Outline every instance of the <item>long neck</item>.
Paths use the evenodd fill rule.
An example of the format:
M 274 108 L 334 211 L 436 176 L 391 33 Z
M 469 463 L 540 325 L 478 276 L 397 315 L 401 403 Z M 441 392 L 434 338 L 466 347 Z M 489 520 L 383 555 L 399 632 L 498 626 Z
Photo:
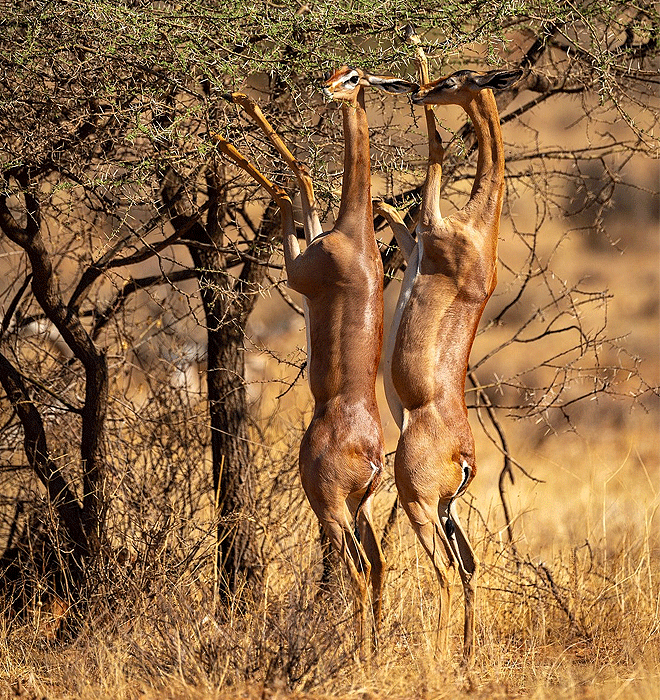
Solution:
M 465 208 L 480 216 L 489 215 L 499 220 L 501 210 L 504 179 L 504 150 L 498 111 L 494 96 L 491 90 L 482 90 L 464 108 L 473 123 L 478 142 L 478 156 L 477 169 L 469 203 Z
M 336 223 L 337 228 L 346 223 L 353 226 L 357 223 L 373 222 L 371 198 L 371 178 L 368 125 L 364 103 L 364 95 L 361 88 L 354 103 L 342 103 L 344 137 L 345 144 L 344 157 L 344 170 L 342 188 L 341 201 Z
M 440 136 L 437 131 L 435 117 L 432 107 L 425 105 L 425 114 L 429 147 L 429 151 L 426 180 L 425 180 L 420 217 L 421 226 L 431 225 L 441 218 L 440 205 L 442 174 L 442 168 L 444 152 Z

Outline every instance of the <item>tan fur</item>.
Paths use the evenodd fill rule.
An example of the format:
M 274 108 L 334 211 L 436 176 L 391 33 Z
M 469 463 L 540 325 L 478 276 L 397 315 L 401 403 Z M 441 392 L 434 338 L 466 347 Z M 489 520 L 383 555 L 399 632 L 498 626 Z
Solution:
M 471 199 L 462 211 L 443 219 L 439 207 L 443 151 L 431 110 L 425 106 L 429 139 L 429 163 L 417 233 L 417 253 L 409 256 L 419 261 L 417 274 L 405 280 L 407 298 L 390 337 L 387 367 L 391 367 L 389 381 L 396 391 L 392 414 L 402 416 L 401 434 L 395 458 L 395 479 L 401 502 L 415 531 L 433 563 L 439 583 L 439 615 L 437 645 L 442 654 L 446 652 L 450 594 L 448 568 L 457 564 L 465 593 L 464 659 L 469 663 L 473 660 L 477 559 L 452 506 L 454 498 L 468 486 L 476 472 L 474 442 L 468 420 L 464 391 L 469 355 L 482 312 L 496 285 L 497 242 L 502 201 L 504 166 L 502 141 L 496 104 L 491 91 L 475 87 L 474 74 L 461 72 L 462 78 L 450 81 L 457 89 L 448 92 L 436 89 L 446 78 L 421 87 L 412 98 L 417 104 L 458 104 L 464 108 L 473 122 L 479 140 L 479 160 Z M 389 217 L 403 238 L 405 233 L 390 212 Z M 446 522 L 451 519 L 456 533 L 447 534 Z
M 361 84 L 353 90 L 340 88 L 345 140 L 344 173 L 341 204 L 334 228 L 321 234 L 311 181 L 305 169 L 296 161 L 255 104 L 242 94 L 234 96 L 264 131 L 297 177 L 301 190 L 307 245 L 302 253 L 297 243 L 290 202 L 262 176 L 256 177 L 225 145 L 220 147 L 271 192 L 281 205 L 286 270 L 289 286 L 304 295 L 309 343 L 308 372 L 315 405 L 313 417 L 301 443 L 299 457 L 302 485 L 312 508 L 348 569 L 354 589 L 361 654 L 366 656 L 366 629 L 370 581 L 374 627 L 378 628 L 385 563 L 372 523 L 372 501 L 384 460 L 382 428 L 376 400 L 375 383 L 382 345 L 383 321 L 383 270 L 374 232 L 370 188 L 369 136 Z M 325 85 L 330 93 L 342 74 L 339 70 Z M 354 518 L 357 523 L 361 541 L 354 536 Z

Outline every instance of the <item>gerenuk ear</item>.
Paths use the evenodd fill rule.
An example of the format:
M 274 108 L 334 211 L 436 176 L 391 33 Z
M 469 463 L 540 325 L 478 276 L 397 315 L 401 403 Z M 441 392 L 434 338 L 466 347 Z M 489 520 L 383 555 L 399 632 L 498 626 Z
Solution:
M 420 86 L 416 83 L 389 76 L 379 76 L 366 74 L 365 77 L 369 85 L 375 87 L 391 94 L 401 94 L 415 92 Z
M 493 90 L 502 90 L 510 87 L 518 81 L 524 72 L 519 68 L 518 70 L 497 70 L 491 71 L 481 76 L 475 81 L 480 88 L 489 88 Z

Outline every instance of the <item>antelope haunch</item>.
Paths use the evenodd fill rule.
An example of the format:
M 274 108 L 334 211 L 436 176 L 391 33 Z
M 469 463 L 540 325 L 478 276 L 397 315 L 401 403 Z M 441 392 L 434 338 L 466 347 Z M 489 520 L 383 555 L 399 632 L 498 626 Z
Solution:
M 364 105 L 363 85 L 372 85 L 388 91 L 399 91 L 399 79 L 368 75 L 359 70 L 343 67 L 330 76 L 324 85 L 324 93 L 342 102 L 345 149 L 341 203 L 333 229 L 322 232 L 316 209 L 312 183 L 305 167 L 295 159 L 255 104 L 244 95 L 232 95 L 233 101 L 242 105 L 275 146 L 297 178 L 300 188 L 307 247 L 302 253 L 297 242 L 290 200 L 282 190 L 272 185 L 229 144 L 219 139 L 220 148 L 272 193 L 281 208 L 288 286 L 304 295 L 307 333 L 309 382 L 314 401 L 314 414 L 300 445 L 299 461 L 302 483 L 310 505 L 348 569 L 355 595 L 360 647 L 364 656 L 370 580 L 374 623 L 379 626 L 384 560 L 372 522 L 372 500 L 383 470 L 384 452 L 382 429 L 376 400 L 375 383 L 382 346 L 383 318 L 383 270 L 374 230 L 371 197 L 368 125 Z
M 469 355 L 483 310 L 496 285 L 497 244 L 504 183 L 504 155 L 498 112 L 492 90 L 507 88 L 521 76 L 519 71 L 492 71 L 484 74 L 463 70 L 420 87 L 409 83 L 415 105 L 455 104 L 464 108 L 474 125 L 479 147 L 477 170 L 470 198 L 463 209 L 444 219 L 440 211 L 440 190 L 444 152 L 431 110 L 427 109 L 429 160 L 417 231 L 416 242 L 395 210 L 383 204 L 378 209 L 389 220 L 408 263 L 386 351 L 385 378 L 388 402 L 401 431 L 395 458 L 395 478 L 400 500 L 420 541 L 434 565 L 440 590 L 437 648 L 444 653 L 447 643 L 450 596 L 448 568 L 457 564 L 465 595 L 464 660 L 471 662 L 474 651 L 474 617 L 478 561 L 457 516 L 454 503 L 474 478 L 476 471 L 474 440 L 468 420 L 464 391 Z

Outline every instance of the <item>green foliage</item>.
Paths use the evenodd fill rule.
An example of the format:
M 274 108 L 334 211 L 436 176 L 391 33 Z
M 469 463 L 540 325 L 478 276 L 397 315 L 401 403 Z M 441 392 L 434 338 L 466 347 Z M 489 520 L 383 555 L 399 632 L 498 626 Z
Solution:
M 659 10 L 651 3 L 630 4 L 618 1 L 572 3 L 548 1 L 526 2 L 522 0 L 437 3 L 433 0 L 363 0 L 340 3 L 325 0 L 309 4 L 230 1 L 224 2 L 144 2 L 118 3 L 95 0 L 61 3 L 38 0 L 16 3 L 13 11 L 1 21 L 4 37 L 0 50 L 5 64 L 27 77 L 47 78 L 49 70 L 54 77 L 87 78 L 93 96 L 119 97 L 115 89 L 121 85 L 125 90 L 137 85 L 147 95 L 177 84 L 194 90 L 204 76 L 218 88 L 239 87 L 250 75 L 264 71 L 288 82 L 312 81 L 329 69 L 346 61 L 371 69 L 412 72 L 413 48 L 402 39 L 401 27 L 413 24 L 442 62 L 453 63 L 460 54 L 480 44 L 493 61 L 514 37 L 538 32 L 549 23 L 560 26 L 594 60 L 594 69 L 608 74 L 636 58 L 641 45 L 653 38 L 655 52 Z
M 270 101 L 269 116 L 285 116 L 279 127 L 285 139 L 290 127 L 313 153 L 323 137 L 311 127 L 320 97 L 316 86 L 327 71 L 344 63 L 383 73 L 415 77 L 414 48 L 404 37 L 403 27 L 411 24 L 422 37 L 434 76 L 466 65 L 483 69 L 492 65 L 519 64 L 533 42 L 553 42 L 546 61 L 532 67 L 542 79 L 538 92 L 593 92 L 607 109 L 614 104 L 633 132 L 649 140 L 649 120 L 631 112 L 631 103 L 645 111 L 644 98 L 655 81 L 648 69 L 657 54 L 658 9 L 646 1 L 633 6 L 620 1 L 568 3 L 549 0 L 470 1 L 438 3 L 434 0 L 356 0 L 340 3 L 327 0 L 306 4 L 264 2 L 175 2 L 80 0 L 65 3 L 31 0 L 15 3 L 0 21 L 0 168 L 8 171 L 22 165 L 85 180 L 82 163 L 122 162 L 136 166 L 143 158 L 161 168 L 166 161 L 200 168 L 209 153 L 205 134 L 218 130 L 235 135 L 239 114 L 220 99 L 227 91 L 256 89 Z M 314 153 L 311 166 L 319 176 L 329 155 Z M 381 157 L 377 163 L 386 173 L 400 157 Z

